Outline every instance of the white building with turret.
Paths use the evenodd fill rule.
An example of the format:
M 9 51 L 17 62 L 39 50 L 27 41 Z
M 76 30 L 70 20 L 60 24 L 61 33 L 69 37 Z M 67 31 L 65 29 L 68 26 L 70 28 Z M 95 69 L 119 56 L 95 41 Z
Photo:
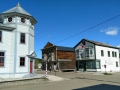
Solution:
M 34 73 L 34 59 L 36 56 L 35 52 L 34 51 L 34 26 L 36 23 L 37 22 L 32 15 L 31 15 L 22 8 L 18 2 L 18 5 L 0 14 L 0 78 L 15 78 L 24 77 L 25 75 L 29 75 Z

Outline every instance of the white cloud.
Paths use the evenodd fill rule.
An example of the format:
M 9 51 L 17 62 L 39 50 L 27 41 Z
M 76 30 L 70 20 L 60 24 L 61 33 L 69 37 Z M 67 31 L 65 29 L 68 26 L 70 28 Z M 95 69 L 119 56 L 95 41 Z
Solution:
M 110 28 L 100 30 L 100 32 L 104 32 L 108 35 L 117 35 L 118 33 L 118 29 L 120 28 L 116 27 L 108 27 Z
M 120 45 L 116 46 L 119 47 L 120 47 Z

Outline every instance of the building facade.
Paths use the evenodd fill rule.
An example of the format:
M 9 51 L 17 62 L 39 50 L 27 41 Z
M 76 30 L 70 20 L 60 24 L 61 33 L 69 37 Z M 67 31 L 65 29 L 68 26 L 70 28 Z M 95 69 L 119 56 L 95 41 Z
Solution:
M 55 64 L 56 65 L 56 69 L 59 71 L 68 70 L 75 70 L 76 66 L 75 68 L 75 55 L 74 48 L 68 47 L 58 46 L 54 45 L 49 42 L 45 45 L 44 49 L 42 49 L 42 63 L 44 64 L 42 64 L 44 71 L 46 67 L 46 60 L 48 63 L 48 70 L 51 66 L 52 71 Z
M 36 55 L 34 51 L 34 24 L 36 24 L 36 21 L 33 16 L 32 16 L 21 7 L 19 3 L 18 4 L 16 7 L 14 7 L 0 14 L 0 77 L 3 78 L 15 78 L 22 77 L 26 75 L 28 75 L 34 73 L 34 58 Z
M 83 39 L 74 47 L 75 49 L 76 59 L 76 63 L 77 71 L 98 71 L 105 72 L 103 71 L 112 72 L 119 72 L 120 70 L 119 53 L 119 49 L 118 47 L 110 46 L 110 45 L 95 41 L 84 39 Z

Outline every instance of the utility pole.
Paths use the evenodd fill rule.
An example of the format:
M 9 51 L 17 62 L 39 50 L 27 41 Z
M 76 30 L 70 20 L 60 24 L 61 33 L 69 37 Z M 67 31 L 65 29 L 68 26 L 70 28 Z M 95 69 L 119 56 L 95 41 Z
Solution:
M 47 60 L 46 62 L 46 72 L 45 77 L 48 78 L 47 73 Z

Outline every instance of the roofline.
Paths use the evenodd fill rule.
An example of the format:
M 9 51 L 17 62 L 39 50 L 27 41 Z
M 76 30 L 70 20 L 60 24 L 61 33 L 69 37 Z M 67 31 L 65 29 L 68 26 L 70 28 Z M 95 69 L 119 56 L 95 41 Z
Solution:
M 74 48 L 80 44 L 83 40 L 87 41 L 95 45 L 100 46 L 113 48 L 118 49 L 120 49 L 119 47 L 109 46 L 105 46 L 96 44 L 86 39 L 82 39 L 79 43 L 74 46 Z
M 16 28 L 8 26 L 7 26 L 0 24 L 0 29 L 8 30 L 12 30 L 11 31 L 15 29 L 16 29 Z
M 60 47 L 69 48 L 73 49 L 71 48 L 75 49 L 72 47 L 61 46 L 53 45 L 55 46 L 51 46 L 46 48 L 41 49 L 41 51 L 45 49 L 52 48 L 53 47 L 57 47 L 55 48 Z M 58 51 L 59 51 L 59 50 L 58 49 Z M 71 51 L 72 51 L 72 50 L 71 49 Z
M 34 22 L 36 25 L 37 22 L 35 18 L 33 16 L 24 14 L 22 13 L 15 12 L 11 12 L 11 13 L 1 13 L 0 15 L 9 14 L 14 14 L 12 13 L 16 14 L 19 14 L 27 16 L 31 18 L 36 22 Z

